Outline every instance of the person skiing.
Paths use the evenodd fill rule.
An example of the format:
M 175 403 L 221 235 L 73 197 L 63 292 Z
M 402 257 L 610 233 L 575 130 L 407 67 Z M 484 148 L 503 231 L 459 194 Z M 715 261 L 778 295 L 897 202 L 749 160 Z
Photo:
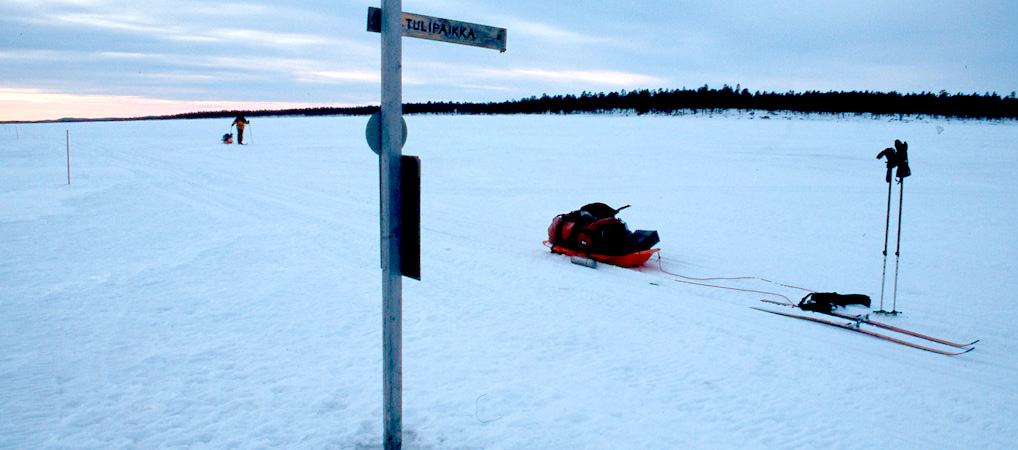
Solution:
M 244 115 L 240 114 L 233 122 L 232 125 L 236 126 L 237 130 L 237 144 L 243 145 L 243 135 L 245 125 L 250 123 L 250 121 L 246 119 Z

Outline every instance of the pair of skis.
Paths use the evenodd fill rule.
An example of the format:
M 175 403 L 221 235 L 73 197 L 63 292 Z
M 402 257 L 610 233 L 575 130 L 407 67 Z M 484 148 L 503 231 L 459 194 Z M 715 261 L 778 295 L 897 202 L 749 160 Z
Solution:
M 811 315 L 798 314 L 772 310 L 756 307 L 751 308 L 770 313 L 837 327 L 918 349 L 949 356 L 954 356 L 966 353 L 973 350 L 978 340 L 965 344 L 937 338 L 884 323 L 870 320 L 868 315 L 851 315 L 834 311 L 824 314 L 833 318 L 830 319 Z M 950 347 L 959 350 L 946 350 L 916 343 L 864 328 L 863 325 L 868 325 Z M 768 300 L 760 300 L 764 302 L 784 306 L 795 307 L 794 305 Z M 834 318 L 848 320 L 848 322 L 839 321 Z

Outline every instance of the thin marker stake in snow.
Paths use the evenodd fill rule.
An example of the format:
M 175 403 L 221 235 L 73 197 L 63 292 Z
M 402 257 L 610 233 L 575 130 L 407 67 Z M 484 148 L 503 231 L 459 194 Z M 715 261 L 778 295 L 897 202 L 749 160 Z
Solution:
M 71 181 L 70 173 L 69 154 L 69 130 L 65 130 L 66 135 L 67 151 L 67 170 L 68 180 L 67 184 L 70 185 Z

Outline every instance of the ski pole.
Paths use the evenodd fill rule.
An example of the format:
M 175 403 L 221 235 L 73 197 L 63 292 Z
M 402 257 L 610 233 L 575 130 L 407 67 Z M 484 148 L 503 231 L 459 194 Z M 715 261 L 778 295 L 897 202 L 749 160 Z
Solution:
M 896 305 L 896 297 L 898 281 L 898 271 L 900 255 L 901 222 L 902 212 L 904 178 L 900 178 L 899 206 L 898 229 L 897 233 L 896 252 L 895 251 L 896 261 L 892 307 L 891 314 L 897 314 Z
M 250 142 L 249 143 L 253 144 L 253 131 L 250 125 L 250 123 L 247 124 L 247 125 L 249 132 L 249 138 Z
M 883 307 L 883 303 L 885 287 L 886 275 L 887 252 L 889 235 L 889 224 L 892 192 L 893 184 L 888 180 L 888 194 L 887 211 L 885 229 L 885 241 L 883 251 L 883 264 L 881 288 L 880 309 L 878 312 L 884 312 Z

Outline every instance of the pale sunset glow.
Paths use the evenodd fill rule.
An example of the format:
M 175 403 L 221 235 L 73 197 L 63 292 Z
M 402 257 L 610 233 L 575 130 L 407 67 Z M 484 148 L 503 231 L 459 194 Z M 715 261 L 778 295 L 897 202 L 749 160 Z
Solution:
M 354 106 L 352 105 L 324 105 L 317 103 L 238 101 L 192 101 L 148 98 L 132 96 L 102 95 L 88 95 L 56 93 L 33 89 L 20 89 L 0 88 L 0 121 L 27 121 L 50 120 L 65 118 L 119 118 L 177 114 L 199 111 L 242 110 L 267 110 L 301 108 L 324 106 Z M 58 117 L 53 116 L 55 111 L 60 111 L 62 115 Z

